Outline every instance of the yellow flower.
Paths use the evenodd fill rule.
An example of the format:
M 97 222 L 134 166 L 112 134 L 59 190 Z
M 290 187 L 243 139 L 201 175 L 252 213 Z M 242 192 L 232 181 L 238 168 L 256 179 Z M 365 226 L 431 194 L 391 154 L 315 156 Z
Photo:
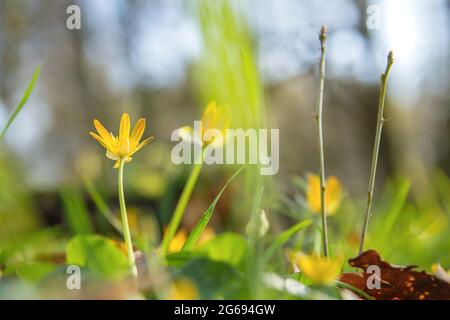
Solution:
M 179 252 L 182 248 L 187 238 L 187 233 L 185 229 L 181 228 L 175 235 L 170 242 L 168 250 L 169 253 L 172 253 Z
M 180 251 L 184 245 L 184 244 L 187 239 L 187 234 L 188 236 L 186 229 L 182 228 L 180 228 L 178 232 L 175 235 L 170 242 L 168 250 L 169 253 L 175 253 Z M 205 243 L 215 237 L 215 233 L 213 229 L 210 227 L 206 227 L 202 233 L 198 241 L 197 246 L 201 245 L 201 244 Z
M 317 284 L 331 284 L 338 279 L 341 269 L 342 264 L 342 260 L 340 257 L 336 258 L 332 258 L 322 257 L 315 254 L 307 255 L 300 253 L 295 256 L 295 262 L 299 269 L 312 281 Z
M 201 126 L 198 128 L 194 128 L 187 126 L 180 128 L 179 131 L 180 136 L 183 140 L 196 143 L 202 146 L 206 146 L 211 144 L 215 146 L 220 146 L 225 143 L 226 135 L 226 130 L 229 128 L 231 120 L 230 109 L 226 106 L 218 106 L 215 101 L 209 102 L 202 115 L 201 120 Z M 217 140 L 215 133 L 220 133 L 222 138 Z M 213 129 L 217 132 L 211 132 L 207 133 L 209 129 Z
M 118 137 L 109 132 L 104 127 L 96 118 L 94 121 L 94 125 L 98 133 L 90 132 L 90 135 L 102 145 L 106 150 L 106 156 L 110 159 L 116 161 L 114 167 L 115 168 L 119 168 L 121 160 L 128 162 L 132 160 L 131 156 L 151 141 L 154 137 L 150 137 L 140 142 L 140 140 L 145 130 L 146 120 L 143 118 L 139 119 L 133 129 L 130 136 L 130 118 L 128 113 L 124 113 L 121 119 Z
M 326 187 L 325 197 L 326 205 L 326 211 L 327 215 L 332 215 L 336 212 L 340 205 L 342 198 L 342 187 L 340 181 L 334 176 L 332 176 L 327 178 L 325 185 Z M 320 179 L 318 175 L 308 174 L 307 198 L 307 202 L 311 210 L 315 213 L 321 213 L 320 184 Z
M 169 300 L 195 300 L 199 297 L 197 288 L 193 282 L 191 280 L 182 278 L 177 280 L 172 283 L 169 292 L 169 294 L 167 298 Z

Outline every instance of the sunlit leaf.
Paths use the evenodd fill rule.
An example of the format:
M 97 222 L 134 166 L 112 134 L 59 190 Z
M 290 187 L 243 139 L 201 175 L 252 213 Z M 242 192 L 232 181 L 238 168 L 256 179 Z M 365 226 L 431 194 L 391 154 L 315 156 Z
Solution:
M 72 265 L 76 265 L 80 267 L 88 269 L 98 276 L 105 278 L 111 278 L 116 279 L 122 277 L 127 273 L 129 269 L 125 252 L 118 247 L 112 240 L 98 235 L 79 235 L 71 239 L 68 243 L 66 249 L 66 263 Z
M 247 248 L 247 242 L 245 238 L 239 234 L 226 232 L 214 238 L 203 245 L 199 246 L 195 251 L 203 254 L 212 260 L 227 263 L 236 267 L 241 265 L 243 262 Z
M 33 262 L 31 263 L 26 263 L 18 266 L 16 272 L 19 278 L 32 283 L 36 283 L 42 280 L 46 276 L 52 272 L 56 270 L 57 266 L 53 264 L 49 263 L 41 262 Z

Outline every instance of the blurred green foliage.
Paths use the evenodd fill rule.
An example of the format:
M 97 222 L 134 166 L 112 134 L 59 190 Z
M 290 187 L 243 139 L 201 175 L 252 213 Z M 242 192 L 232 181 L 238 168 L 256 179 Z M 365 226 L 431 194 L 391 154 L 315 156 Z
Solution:
M 156 221 L 156 216 L 166 217 L 177 197 L 178 177 L 173 177 L 168 159 L 169 151 L 161 149 L 146 160 L 158 164 L 149 171 L 145 164 L 133 163 L 127 184 L 132 191 L 130 195 L 144 201 L 129 209 L 129 218 L 139 267 L 142 278 L 140 297 L 165 297 L 161 294 L 177 279 L 188 278 L 193 281 L 201 299 L 234 299 L 245 298 L 276 299 L 342 298 L 341 284 L 328 287 L 314 286 L 294 270 L 286 251 L 320 252 L 320 218 L 309 210 L 304 197 L 306 184 L 303 177 L 293 178 L 294 195 L 263 191 L 266 183 L 260 176 L 258 166 L 246 167 L 243 179 L 235 179 L 237 199 L 234 203 L 234 224 L 227 222 L 220 226 L 226 230 L 201 245 L 195 245 L 217 206 L 224 190 L 237 174 L 232 177 L 221 191 L 215 193 L 209 207 L 193 206 L 201 218 L 191 234 L 191 240 L 182 252 L 162 256 L 159 247 L 161 230 L 165 220 Z M 70 296 L 65 288 L 65 266 L 73 264 L 82 268 L 83 279 L 117 284 L 119 291 L 128 271 L 126 255 L 120 238 L 121 226 L 107 196 L 97 190 L 94 181 L 86 178 L 83 188 L 72 183 L 60 187 L 57 198 L 62 204 L 57 213 L 64 219 L 55 227 L 49 227 L 41 220 L 34 196 L 11 157 L 1 150 L 0 157 L 0 298 L 46 297 L 45 290 L 56 290 L 51 296 L 65 297 Z M 379 251 L 384 260 L 397 264 L 416 265 L 429 270 L 432 263 L 442 263 L 447 269 L 450 264 L 450 178 L 443 171 L 436 171 L 430 179 L 427 193 L 418 194 L 410 191 L 415 186 L 405 177 L 391 177 L 381 190 L 376 190 L 372 219 L 370 223 L 366 247 Z M 201 27 L 204 45 L 203 55 L 192 71 L 198 96 L 204 106 L 210 99 L 230 106 L 232 113 L 232 126 L 242 128 L 261 128 L 267 125 L 263 90 L 254 59 L 253 44 L 245 23 L 227 0 L 199 0 L 192 2 Z M 338 212 L 329 218 L 331 254 L 350 258 L 356 255 L 364 201 L 347 194 Z M 277 214 L 270 217 L 270 232 L 259 237 L 240 233 L 260 207 L 269 207 Z M 27 100 L 39 74 L 38 68 L 25 94 L 3 131 L 0 140 Z M 159 199 L 157 212 L 148 204 Z M 344 271 L 353 271 L 348 265 L 344 265 Z M 96 210 L 91 210 L 90 201 L 95 205 Z
M 254 49 L 248 28 L 245 21 L 227 0 L 210 1 L 206 0 L 195 0 L 193 6 L 201 26 L 204 47 L 200 58 L 193 71 L 194 82 L 203 106 L 209 101 L 214 100 L 221 105 L 229 105 L 231 112 L 231 128 L 266 128 L 266 117 L 265 104 L 262 85 L 256 63 L 254 59 Z M 248 168 L 244 174 L 243 192 L 238 195 L 239 209 L 236 209 L 234 217 L 238 226 L 244 224 L 248 219 L 257 196 L 254 190 L 259 190 L 263 184 L 263 180 L 260 174 L 259 165 L 253 165 Z

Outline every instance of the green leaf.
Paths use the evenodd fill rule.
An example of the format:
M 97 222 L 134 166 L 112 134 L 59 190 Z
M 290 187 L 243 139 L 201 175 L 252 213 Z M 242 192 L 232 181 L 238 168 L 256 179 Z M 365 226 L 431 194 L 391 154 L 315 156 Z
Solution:
M 236 267 L 241 266 L 244 261 L 245 256 L 247 248 L 247 242 L 245 238 L 239 234 L 235 233 L 231 233 L 227 232 L 229 233 L 224 233 L 214 238 L 202 245 L 197 248 L 195 252 L 201 253 L 210 259 L 216 261 L 224 262 Z
M 227 264 L 221 262 L 213 261 L 203 258 L 195 259 L 186 264 L 180 271 L 180 277 L 187 277 L 194 281 L 200 294 L 201 299 L 235 299 L 240 297 L 239 295 L 245 294 L 243 288 L 245 282 L 242 275 L 239 271 Z
M 88 269 L 100 277 L 111 279 L 118 279 L 126 275 L 129 270 L 126 255 L 112 240 L 98 235 L 79 235 L 72 238 L 68 243 L 66 249 L 66 263 L 72 265 L 76 265 L 83 268 L 83 267 Z
M 173 267 L 180 268 L 188 262 L 196 258 L 202 257 L 202 255 L 194 252 L 178 252 L 174 253 L 171 253 L 165 256 L 166 261 L 168 265 Z
M 312 221 L 310 220 L 306 220 L 300 222 L 288 229 L 278 235 L 266 251 L 263 256 L 262 261 L 265 262 L 280 248 L 295 234 L 302 229 L 303 229 L 310 225 Z
M 35 70 L 32 78 L 19 103 L 16 107 L 14 111 L 8 120 L 5 126 L 0 134 L 0 141 L 2 140 L 8 129 L 12 123 L 24 106 L 28 100 L 31 94 L 39 76 L 40 72 L 40 64 Z
M 23 280 L 28 282 L 35 283 L 39 282 L 49 274 L 56 270 L 57 266 L 53 264 L 49 263 L 39 262 L 32 262 L 30 263 L 22 264 L 17 267 L 16 272 L 18 277 Z
M 197 243 L 202 233 L 206 227 L 214 211 L 216 205 L 222 194 L 233 179 L 234 180 L 244 168 L 246 166 L 242 166 L 231 176 L 217 195 L 206 211 L 204 213 L 194 228 L 185 242 L 181 251 L 183 252 L 187 251 L 192 250 Z

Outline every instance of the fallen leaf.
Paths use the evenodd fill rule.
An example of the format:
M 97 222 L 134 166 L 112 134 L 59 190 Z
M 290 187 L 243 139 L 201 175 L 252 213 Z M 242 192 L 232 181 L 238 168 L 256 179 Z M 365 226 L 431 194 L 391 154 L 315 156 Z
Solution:
M 378 300 L 450 300 L 450 284 L 438 278 L 423 271 L 415 271 L 416 266 L 407 266 L 405 267 L 393 266 L 382 260 L 379 254 L 374 250 L 368 250 L 355 258 L 348 260 L 350 266 L 362 269 L 364 273 L 345 273 L 341 275 L 340 281 L 351 285 L 365 292 L 369 295 Z M 380 271 L 379 276 L 379 288 L 369 288 L 367 283 L 372 283 L 376 276 L 372 268 L 368 270 L 372 266 L 378 266 Z

